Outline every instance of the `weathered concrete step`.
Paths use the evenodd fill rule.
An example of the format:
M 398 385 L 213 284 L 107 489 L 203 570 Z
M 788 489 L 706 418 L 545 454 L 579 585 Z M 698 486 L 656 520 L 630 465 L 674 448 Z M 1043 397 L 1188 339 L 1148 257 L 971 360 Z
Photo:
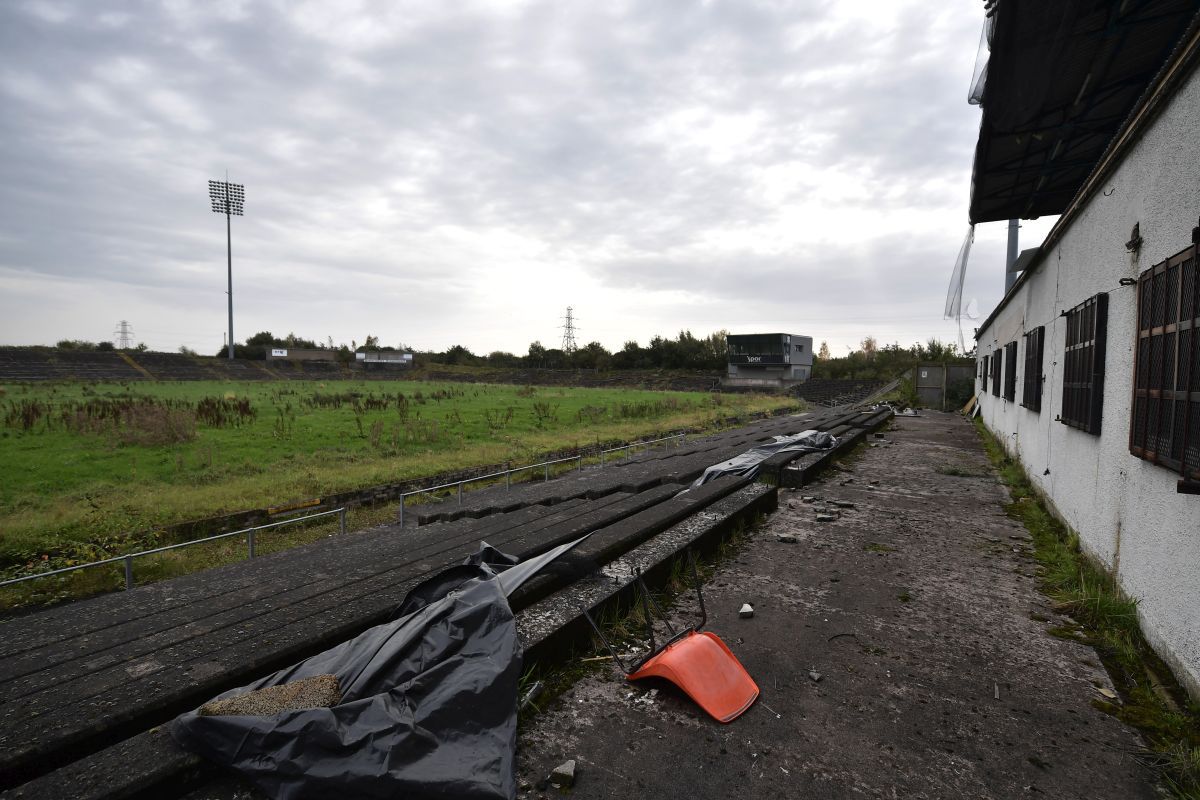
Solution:
M 180 750 L 163 730 L 152 730 L 133 735 L 126 740 L 72 762 L 3 793 L 0 797 L 67 800 L 140 796 L 169 797 L 185 791 L 196 779 L 209 773 L 209 768 L 195 757 Z M 633 547 L 635 551 L 645 547 L 633 543 L 658 538 L 653 535 L 665 528 L 701 532 L 722 529 L 774 507 L 775 492 L 767 487 L 747 485 L 743 479 L 723 479 L 642 512 L 640 524 L 615 525 L 594 534 L 598 544 L 582 557 L 603 563 L 607 556 L 617 557 Z M 535 591 L 523 591 L 513 598 L 514 608 L 521 609 L 559 586 L 552 582 Z M 691 526 L 679 520 L 694 518 L 701 508 L 703 518 Z M 541 645 L 550 640 L 550 631 L 542 631 Z
M 173 629 L 138 643 L 140 655 L 109 653 L 90 669 L 69 665 L 73 669 L 37 687 L 13 683 L 31 691 L 0 706 L 0 766 L 11 773 L 35 771 L 59 753 L 64 759 L 93 742 L 100 743 L 114 730 L 153 724 L 151 720 L 181 712 L 215 693 L 238 685 L 259 673 L 290 664 L 321 642 L 325 647 L 385 620 L 408 588 L 430 574 L 459 561 L 480 541 L 478 526 L 468 525 L 445 536 L 438 526 L 400 533 L 404 540 L 425 539 L 425 546 L 398 550 L 385 538 L 380 551 L 354 565 L 333 568 L 323 581 L 297 590 L 287 586 L 250 608 L 225 609 L 199 628 Z M 678 487 L 662 487 L 643 496 L 609 497 L 591 507 L 579 500 L 573 508 L 539 508 L 551 512 L 543 521 L 530 525 L 525 512 L 519 521 L 492 519 L 486 529 L 492 544 L 524 557 L 636 513 L 673 495 Z M 267 568 L 269 559 L 262 559 L 253 568 Z
M 497 485 L 465 493 L 461 504 L 454 498 L 416 506 L 406 512 L 406 518 L 413 518 L 421 525 L 469 516 L 478 516 L 518 504 L 551 503 L 600 491 L 640 491 L 655 485 L 665 474 L 672 482 L 690 482 L 708 465 L 722 461 L 760 441 L 768 440 L 775 435 L 802 430 L 846 414 L 807 417 L 785 416 L 763 421 L 754 425 L 693 440 L 681 446 L 669 445 L 641 452 L 630 458 L 609 462 L 603 467 L 594 466 L 559 476 L 550 481 L 532 481 L 513 484 L 510 489 Z

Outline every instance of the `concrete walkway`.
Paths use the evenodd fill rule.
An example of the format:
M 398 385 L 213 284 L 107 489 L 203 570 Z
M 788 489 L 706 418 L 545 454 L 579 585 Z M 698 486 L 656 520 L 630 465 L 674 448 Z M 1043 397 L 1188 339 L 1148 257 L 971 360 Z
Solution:
M 717 724 L 668 684 L 628 685 L 608 662 L 523 725 L 519 749 L 523 797 L 558 796 L 538 784 L 554 766 L 571 757 L 579 761 L 573 797 L 752 798 L 1152 798 L 1152 775 L 1135 761 L 1139 735 L 1090 705 L 1111 682 L 1091 648 L 1050 635 L 1047 630 L 1064 622 L 1038 592 L 1027 532 L 1003 514 L 1006 492 L 990 469 L 973 428 L 960 417 L 933 413 L 919 418 L 896 418 L 892 429 L 845 472 L 832 472 L 814 486 L 780 495 L 780 509 L 705 586 L 710 628 L 723 637 L 763 690 L 758 704 L 731 725 Z M 835 522 L 817 522 L 815 510 L 833 500 L 853 503 Z M 742 602 L 754 604 L 754 619 L 737 618 Z

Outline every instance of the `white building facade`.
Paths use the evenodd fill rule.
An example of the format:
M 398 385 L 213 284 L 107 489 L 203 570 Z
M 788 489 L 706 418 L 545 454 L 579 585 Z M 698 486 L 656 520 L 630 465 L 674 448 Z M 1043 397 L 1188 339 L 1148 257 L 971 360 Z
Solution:
M 1146 107 L 1132 118 L 1057 224 L 1028 268 L 977 333 L 979 364 L 976 383 L 982 420 L 1020 462 L 1058 515 L 1080 537 L 1083 550 L 1111 572 L 1127 594 L 1137 599 L 1140 622 L 1148 640 L 1194 697 L 1200 698 L 1200 494 L 1193 494 L 1200 486 L 1200 272 L 1196 257 L 1200 227 L 1200 73 L 1193 64 L 1166 89 L 1152 85 Z

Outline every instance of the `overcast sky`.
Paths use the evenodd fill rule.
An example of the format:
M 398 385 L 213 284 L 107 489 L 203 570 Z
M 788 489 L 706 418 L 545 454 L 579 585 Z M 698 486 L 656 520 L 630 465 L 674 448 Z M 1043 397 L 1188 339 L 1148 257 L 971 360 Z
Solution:
M 121 319 L 152 349 L 218 351 L 226 328 L 225 219 L 210 210 L 206 181 L 225 177 L 246 187 L 245 216 L 232 219 L 236 340 L 262 330 L 346 343 L 374 334 L 385 344 L 524 353 L 532 340 L 556 347 L 567 305 L 575 307 L 579 345 L 595 339 L 611 349 L 658 334 L 789 331 L 828 341 L 836 354 L 871 334 L 882 343 L 957 338 L 956 325 L 941 319 L 948 281 L 966 226 L 971 160 L 981 112 L 965 102 L 982 22 L 980 0 L 855 2 L 566 2 L 289 2 L 4 0 L 0 10 L 0 344 L 52 343 L 60 338 L 107 340 Z M 987 314 L 1002 294 L 1005 224 L 980 225 L 964 295 Z M 1024 227 L 1022 248 L 1041 242 L 1048 219 Z

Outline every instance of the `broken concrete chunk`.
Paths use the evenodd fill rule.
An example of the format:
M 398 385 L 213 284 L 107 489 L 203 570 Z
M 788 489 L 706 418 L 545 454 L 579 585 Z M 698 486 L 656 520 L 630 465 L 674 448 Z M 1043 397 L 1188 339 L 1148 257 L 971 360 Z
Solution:
M 754 610 L 750 603 L 744 603 L 739 611 L 739 617 L 743 619 L 748 619 L 754 617 Z
M 822 674 L 815 670 L 810 670 L 808 674 L 809 678 L 814 682 L 820 682 L 822 679 Z
M 815 496 L 802 496 L 802 502 L 807 503 L 811 503 L 815 502 L 816 498 Z
M 575 781 L 576 769 L 576 761 L 571 759 L 553 769 L 549 777 L 549 782 L 557 788 L 568 788 L 572 787 Z
M 851 509 L 855 508 L 855 503 L 850 501 L 836 500 L 831 501 L 833 505 L 839 508 L 847 509 Z
M 787 534 L 780 534 L 777 538 L 778 542 L 792 544 L 798 543 L 798 539 L 795 535 Z
M 828 513 L 818 513 L 816 516 L 816 522 L 830 522 L 835 521 L 839 518 L 836 514 Z
M 332 707 L 341 702 L 341 693 L 337 677 L 331 674 L 324 674 L 258 690 L 226 699 L 209 702 L 199 709 L 199 714 L 205 716 L 231 715 L 246 716 L 266 716 L 291 711 Z

